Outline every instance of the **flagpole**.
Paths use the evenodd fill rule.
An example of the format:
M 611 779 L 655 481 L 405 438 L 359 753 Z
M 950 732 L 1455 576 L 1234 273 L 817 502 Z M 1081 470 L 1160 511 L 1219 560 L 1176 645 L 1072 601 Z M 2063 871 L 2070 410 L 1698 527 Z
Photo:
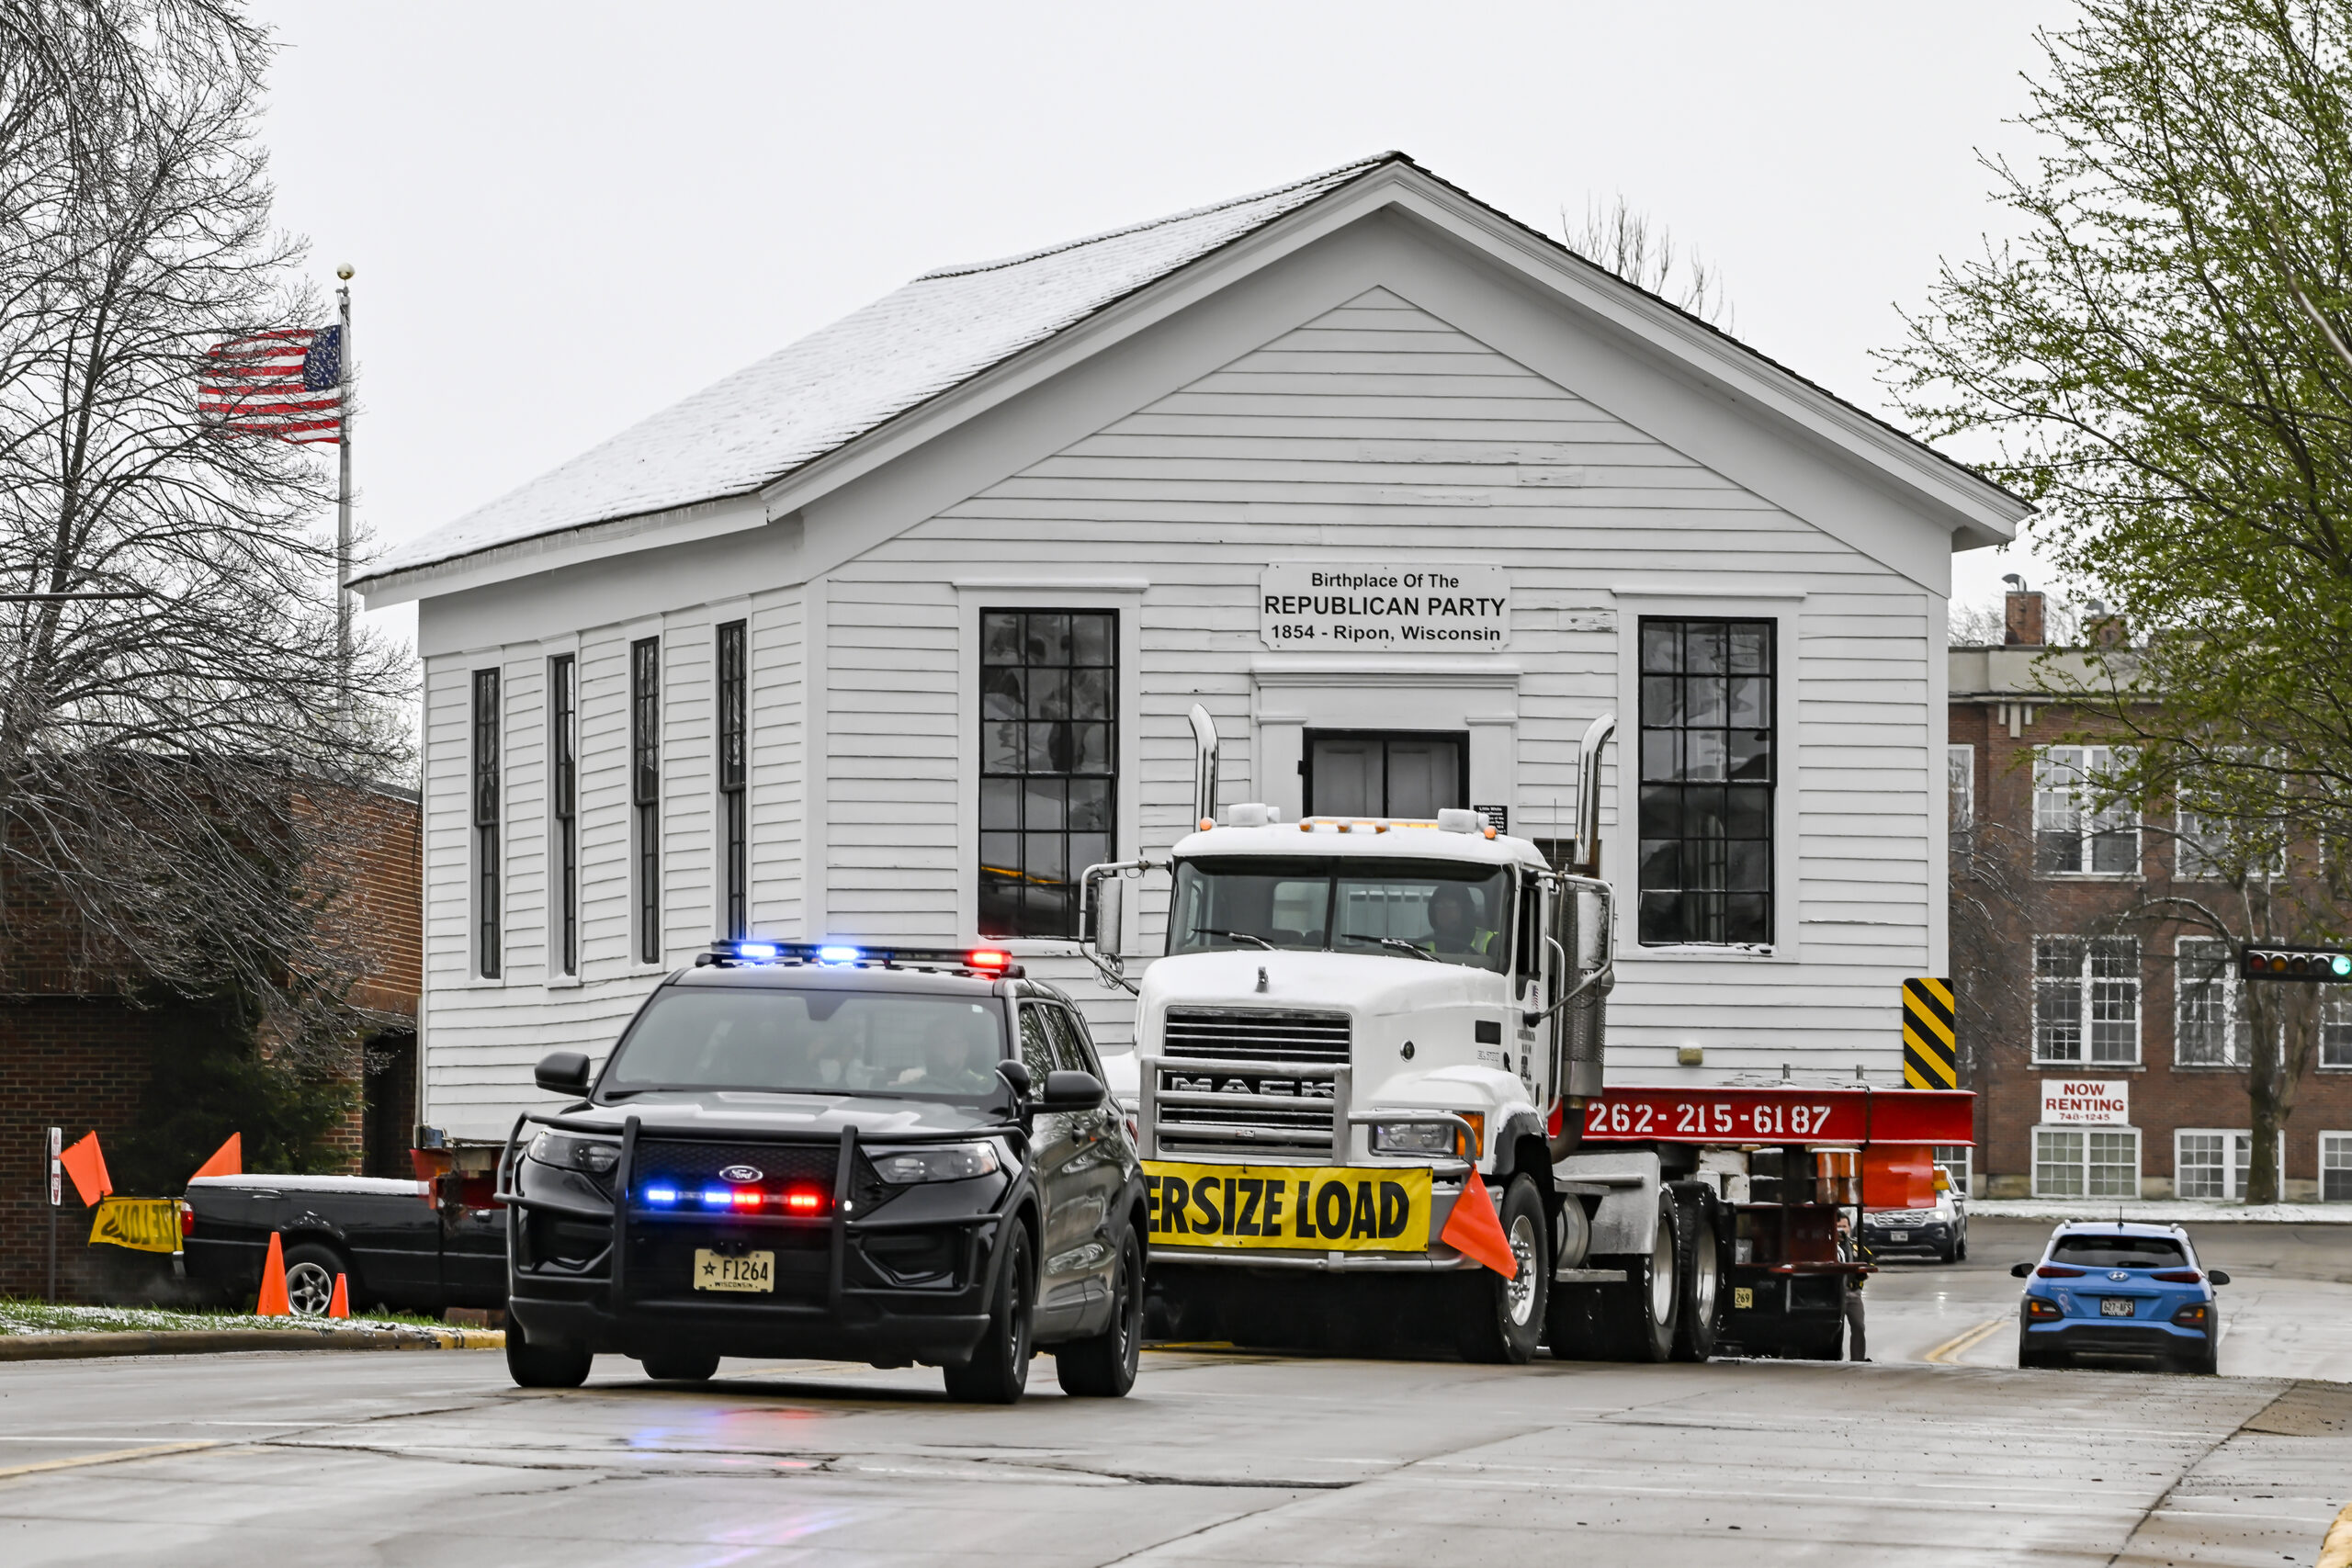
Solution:
M 351 309 L 349 282 L 356 270 L 346 262 L 336 268 L 342 285 L 337 291 L 340 313 L 338 348 L 338 439 L 339 465 L 336 570 L 338 595 L 338 668 L 344 705 L 348 711 L 351 699 L 352 632 L 349 590 L 352 550 L 351 500 L 351 457 L 353 412 L 350 396 L 352 356 Z

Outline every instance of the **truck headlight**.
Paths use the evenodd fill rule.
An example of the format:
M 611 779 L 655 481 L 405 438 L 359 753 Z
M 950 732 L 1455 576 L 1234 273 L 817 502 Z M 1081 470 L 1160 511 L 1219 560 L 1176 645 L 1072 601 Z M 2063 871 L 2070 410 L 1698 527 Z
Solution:
M 1483 1113 L 1461 1112 L 1462 1119 L 1472 1125 L 1468 1134 L 1451 1122 L 1397 1121 L 1372 1124 L 1370 1145 L 1374 1153 L 1430 1157 L 1477 1158 L 1483 1145 Z
M 619 1155 L 618 1141 L 578 1136 L 543 1131 L 534 1138 L 527 1150 L 528 1158 L 542 1164 L 599 1175 L 610 1173 L 617 1165 Z
M 895 1186 L 967 1179 L 994 1173 L 1001 1168 L 994 1145 L 986 1142 L 894 1149 L 871 1149 L 867 1154 L 881 1179 Z

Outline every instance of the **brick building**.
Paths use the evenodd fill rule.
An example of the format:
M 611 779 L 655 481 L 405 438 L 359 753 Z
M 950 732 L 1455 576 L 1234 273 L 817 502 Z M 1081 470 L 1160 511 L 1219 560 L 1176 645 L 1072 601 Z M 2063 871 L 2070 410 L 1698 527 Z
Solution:
M 2083 670 L 2082 652 L 2045 646 L 2042 595 L 2020 591 L 2007 595 L 2004 645 L 1950 649 L 1952 974 L 1961 998 L 1964 1062 L 1980 1099 L 1973 1191 L 1986 1197 L 2243 1199 L 2251 1143 L 2245 1063 L 2250 1044 L 2230 951 L 2205 931 L 2146 919 L 2118 920 L 2155 889 L 2212 887 L 2200 873 L 2194 816 L 2087 810 L 2074 784 L 2113 765 L 2109 748 L 2065 739 L 2097 725 L 2045 694 L 2060 672 Z M 2324 1005 L 2320 1049 L 2282 1135 L 2283 1196 L 2289 1201 L 2352 1201 L 2352 993 Z M 2120 626 L 2093 621 L 2092 637 L 2120 638 Z
M 45 1133 L 57 1125 L 70 1141 L 93 1129 L 116 1163 L 112 1173 L 128 1192 L 120 1152 L 143 1116 L 152 1116 L 156 1066 L 173 1052 L 199 1049 L 224 1026 L 204 1005 L 151 998 L 138 1006 L 109 980 L 79 974 L 63 958 L 66 932 L 37 920 L 18 922 L 18 933 L 0 967 L 0 1295 L 40 1293 L 45 1285 L 48 1228 Z M 358 1102 L 329 1140 L 347 1174 L 406 1175 L 416 1099 L 415 1014 L 421 971 L 420 827 L 415 792 L 388 786 L 298 802 L 297 810 L 331 810 L 357 832 L 338 832 L 343 863 L 318 868 L 345 887 L 355 929 L 364 933 L 362 976 L 352 995 L 368 1024 Z M 85 1245 L 90 1218 L 69 1190 L 57 1221 L 61 1295 L 84 1298 L 134 1292 L 156 1269 L 154 1258 Z

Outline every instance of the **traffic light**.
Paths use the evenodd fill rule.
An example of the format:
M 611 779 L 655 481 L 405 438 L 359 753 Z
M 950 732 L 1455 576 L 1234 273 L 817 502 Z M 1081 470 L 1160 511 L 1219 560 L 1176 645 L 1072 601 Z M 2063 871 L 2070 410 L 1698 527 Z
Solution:
M 2299 946 L 2248 946 L 2241 951 L 2241 976 L 2247 980 L 2324 982 L 2352 981 L 2352 950 Z

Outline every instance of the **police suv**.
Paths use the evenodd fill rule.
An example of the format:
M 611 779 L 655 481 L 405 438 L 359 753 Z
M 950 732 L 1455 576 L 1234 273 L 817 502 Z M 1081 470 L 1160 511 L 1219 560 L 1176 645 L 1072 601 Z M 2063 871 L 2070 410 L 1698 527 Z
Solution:
M 597 1351 L 630 1354 L 656 1379 L 707 1379 L 723 1356 L 812 1357 L 942 1367 L 951 1396 L 1001 1404 L 1020 1398 L 1036 1348 L 1056 1354 L 1060 1385 L 1072 1394 L 1123 1396 L 1137 1372 L 1148 1233 L 1140 1168 L 1077 1009 L 1001 953 L 740 942 L 718 944 L 654 989 L 597 1074 L 580 1053 L 555 1052 L 537 1065 L 537 1086 L 579 1102 L 520 1119 L 501 1163 L 501 1197 L 510 1208 L 508 1367 L 523 1387 L 577 1387 Z

